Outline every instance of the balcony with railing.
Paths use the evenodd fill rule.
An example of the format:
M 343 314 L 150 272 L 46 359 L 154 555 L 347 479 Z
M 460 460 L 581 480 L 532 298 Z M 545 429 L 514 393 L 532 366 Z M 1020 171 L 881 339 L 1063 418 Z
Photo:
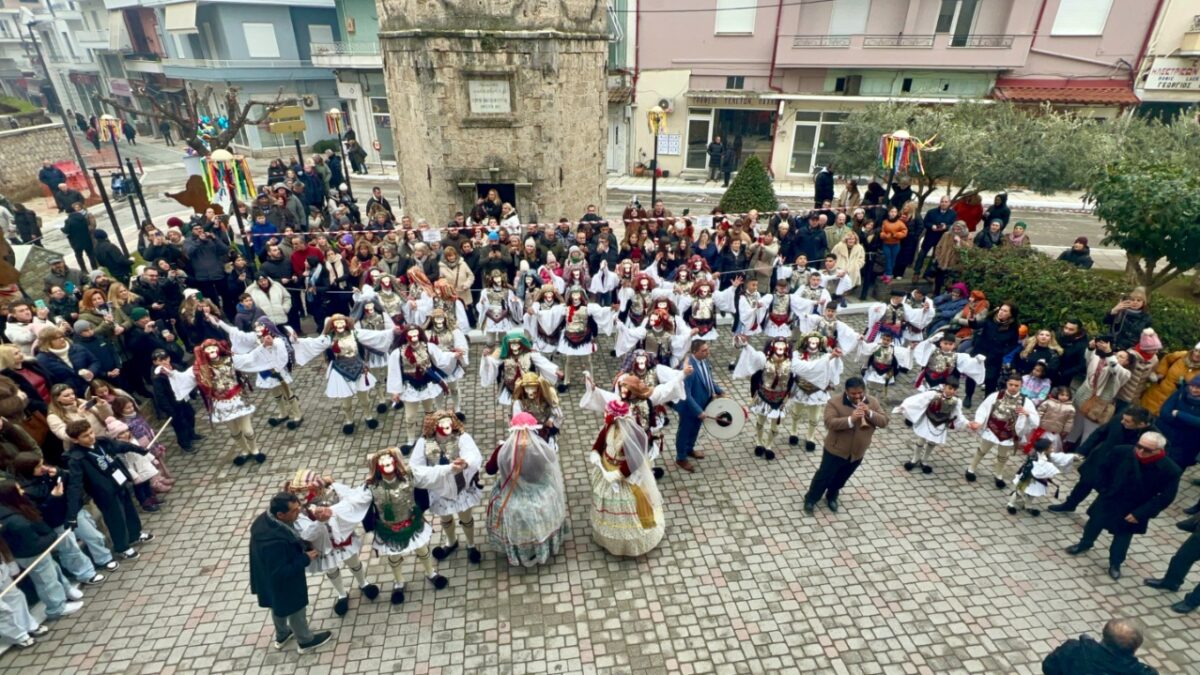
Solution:
M 312 64 L 316 66 L 331 68 L 366 69 L 382 69 L 382 57 L 378 41 L 348 41 L 329 43 L 311 43 Z
M 214 59 L 164 58 L 162 62 L 163 74 L 169 77 L 183 79 L 217 79 L 229 81 L 280 81 L 318 76 L 331 76 L 331 73 L 314 73 L 314 63 L 308 60 L 288 59 Z
M 778 63 L 782 67 L 893 68 L 932 68 L 980 70 L 985 69 L 1008 69 L 1023 66 L 1032 40 L 1028 35 L 878 34 L 830 35 L 816 34 L 791 36 L 791 49 L 780 49 Z
M 78 31 L 72 33 L 80 47 L 97 50 L 108 50 L 110 45 L 109 40 L 109 34 L 107 29 L 100 30 Z
M 163 74 L 163 69 L 162 56 L 152 52 L 128 52 L 123 54 L 124 62 L 124 70 L 128 72 L 146 73 L 153 74 Z

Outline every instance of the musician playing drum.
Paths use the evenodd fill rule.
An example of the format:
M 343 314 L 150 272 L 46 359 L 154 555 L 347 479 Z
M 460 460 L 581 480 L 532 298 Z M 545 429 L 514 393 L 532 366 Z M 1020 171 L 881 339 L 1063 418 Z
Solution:
M 679 427 L 676 437 L 676 466 L 681 469 L 690 473 L 695 471 L 696 467 L 691 460 L 704 458 L 704 453 L 695 449 L 695 444 L 705 416 L 704 411 L 714 397 L 725 396 L 725 392 L 716 381 L 713 370 L 709 361 L 710 347 L 709 342 L 702 339 L 696 339 L 691 343 L 690 352 L 685 359 L 685 365 L 691 365 L 692 372 L 685 378 L 686 399 L 677 404 L 679 415 Z

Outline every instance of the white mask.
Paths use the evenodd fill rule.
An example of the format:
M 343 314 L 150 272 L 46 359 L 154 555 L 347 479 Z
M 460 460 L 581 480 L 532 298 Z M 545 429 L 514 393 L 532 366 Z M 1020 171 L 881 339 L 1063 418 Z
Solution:
M 391 455 L 385 455 L 379 459 L 378 464 L 380 471 L 384 474 L 389 476 L 395 473 L 395 461 Z
M 439 420 L 437 424 L 437 430 L 442 435 L 450 435 L 452 428 L 452 421 L 447 417 Z

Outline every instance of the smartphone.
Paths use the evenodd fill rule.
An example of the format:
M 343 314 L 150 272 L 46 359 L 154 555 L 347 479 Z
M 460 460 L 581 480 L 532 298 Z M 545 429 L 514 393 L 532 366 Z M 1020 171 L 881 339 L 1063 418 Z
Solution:
M 37 309 L 41 310 L 47 308 L 45 301 L 41 299 L 37 299 L 34 304 Z
M 84 407 L 86 410 L 90 410 L 96 406 L 98 402 L 95 398 L 87 402 Z

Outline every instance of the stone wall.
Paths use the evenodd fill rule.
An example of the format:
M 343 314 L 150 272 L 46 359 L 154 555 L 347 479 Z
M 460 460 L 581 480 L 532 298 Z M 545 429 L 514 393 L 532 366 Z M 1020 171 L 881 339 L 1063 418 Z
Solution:
M 37 176 L 44 158 L 55 162 L 72 159 L 73 155 L 67 135 L 61 123 L 55 122 L 50 124 L 0 131 L 0 194 L 14 200 L 26 199 L 43 194 Z
M 453 212 L 470 208 L 476 184 L 515 184 L 518 212 L 524 223 L 535 213 L 543 223 L 564 216 L 576 218 L 588 203 L 602 207 L 605 193 L 607 129 L 606 120 L 607 93 L 605 71 L 608 43 L 603 33 L 563 33 L 543 31 L 485 33 L 418 30 L 382 35 L 389 102 L 405 212 L 437 224 L 445 223 Z M 509 89 L 509 111 L 480 114 L 471 108 L 472 81 L 506 82 Z

